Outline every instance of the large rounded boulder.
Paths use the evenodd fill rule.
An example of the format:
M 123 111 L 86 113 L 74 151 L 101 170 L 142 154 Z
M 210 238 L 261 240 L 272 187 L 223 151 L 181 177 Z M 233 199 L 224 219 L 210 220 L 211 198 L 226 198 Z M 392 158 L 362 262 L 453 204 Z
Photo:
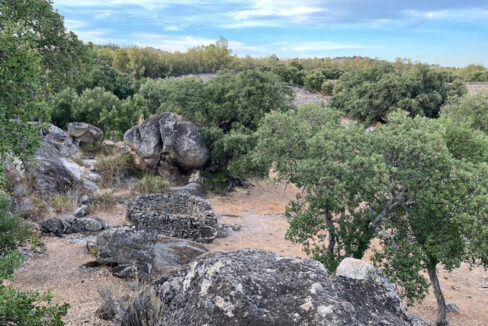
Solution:
M 81 144 L 90 144 L 94 145 L 101 144 L 104 138 L 104 134 L 102 130 L 90 124 L 82 122 L 72 122 L 67 124 L 68 134 L 76 143 Z
M 207 162 L 209 158 L 209 151 L 199 132 L 199 127 L 182 117 L 171 113 L 163 113 L 161 114 L 152 116 L 140 125 L 133 127 L 125 133 L 124 140 L 134 152 L 140 167 L 156 171 L 161 166 L 166 166 L 168 162 L 183 170 L 197 169 L 203 167 Z
M 355 273 L 346 273 L 331 280 L 322 264 L 314 260 L 281 256 L 262 250 L 245 249 L 231 252 L 213 252 L 196 258 L 184 269 L 167 278 L 163 279 L 155 285 L 156 294 L 166 305 L 163 315 L 155 324 L 168 326 L 185 325 L 278 325 L 282 326 L 291 325 L 396 325 L 414 325 L 415 321 L 408 316 L 403 308 L 395 286 L 370 265 L 361 269 L 361 277 L 349 277 Z

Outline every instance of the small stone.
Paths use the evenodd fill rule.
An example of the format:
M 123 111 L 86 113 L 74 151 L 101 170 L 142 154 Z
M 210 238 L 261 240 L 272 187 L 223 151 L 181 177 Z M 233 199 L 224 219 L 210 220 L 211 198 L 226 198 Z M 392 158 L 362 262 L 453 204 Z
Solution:
M 83 224 L 86 231 L 99 231 L 103 229 L 102 225 L 98 220 L 91 218 L 86 218 L 82 220 L 81 220 Z
M 88 240 L 86 243 L 86 245 L 88 252 L 92 255 L 96 257 L 96 256 L 98 252 L 97 245 L 96 247 L 96 242 L 92 240 Z
M 87 216 L 90 212 L 90 207 L 87 205 L 83 205 L 77 209 L 76 210 L 74 213 L 74 216 L 79 218 Z
M 92 203 L 92 199 L 88 195 L 85 195 L 81 196 L 78 200 L 78 204 L 83 205 L 90 205 Z
M 451 302 L 446 304 L 447 312 L 450 313 L 454 313 L 458 314 L 460 311 L 458 307 L 455 303 L 454 303 Z
M 240 231 L 241 229 L 241 225 L 239 224 L 235 224 L 232 226 L 232 230 L 235 231 Z

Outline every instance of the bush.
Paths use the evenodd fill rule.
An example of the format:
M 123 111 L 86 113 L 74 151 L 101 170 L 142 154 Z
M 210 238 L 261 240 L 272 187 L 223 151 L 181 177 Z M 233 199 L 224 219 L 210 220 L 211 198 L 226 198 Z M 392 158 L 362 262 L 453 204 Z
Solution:
M 110 92 L 106 91 L 101 87 L 97 87 L 93 89 L 87 89 L 76 99 L 73 112 L 74 117 L 77 121 L 81 121 L 98 126 L 104 129 L 110 126 L 109 124 L 100 124 L 100 116 L 103 110 L 104 111 L 120 110 L 121 102 L 115 95 Z
M 61 318 L 66 315 L 69 306 L 68 304 L 58 305 L 51 305 L 52 296 L 48 293 L 40 294 L 37 292 L 23 292 L 0 285 L 0 325 L 7 325 L 52 326 L 60 326 L 64 325 Z
M 304 79 L 304 86 L 310 90 L 315 91 L 320 91 L 321 87 L 324 82 L 324 77 L 323 73 L 319 70 L 313 70 L 306 75 Z
M 321 90 L 324 95 L 331 96 L 334 94 L 334 89 L 335 85 L 334 82 L 330 81 L 325 81 L 322 85 L 322 86 Z
M 68 88 L 55 94 L 50 97 L 48 102 L 51 110 L 51 121 L 57 126 L 61 128 L 66 129 L 67 123 L 73 121 L 73 109 L 74 103 L 78 96 L 75 90 Z
M 452 73 L 438 71 L 424 65 L 417 65 L 414 70 L 406 72 L 397 72 L 392 65 L 387 63 L 381 63 L 369 67 L 357 69 L 344 74 L 340 78 L 335 88 L 335 95 L 332 99 L 331 106 L 342 111 L 349 117 L 369 125 L 373 125 L 377 122 L 386 122 L 386 118 L 389 112 L 398 109 L 406 110 L 411 116 L 420 115 L 432 118 L 438 117 L 440 109 L 450 95 L 455 94 L 462 94 L 465 90 L 465 86 L 455 82 Z
M 139 182 L 135 190 L 139 194 L 163 193 L 167 192 L 169 189 L 169 183 L 166 179 L 161 176 L 157 175 L 145 175 Z

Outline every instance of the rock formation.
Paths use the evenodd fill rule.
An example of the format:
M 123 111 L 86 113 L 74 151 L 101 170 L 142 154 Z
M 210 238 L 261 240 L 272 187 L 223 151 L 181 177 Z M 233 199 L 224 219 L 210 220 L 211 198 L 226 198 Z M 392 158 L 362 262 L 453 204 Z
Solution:
M 128 203 L 126 219 L 134 225 L 138 227 L 149 227 L 154 229 L 161 234 L 172 237 L 189 239 L 200 242 L 211 242 L 217 237 L 217 217 L 208 203 L 202 198 L 185 193 L 176 193 L 140 195 Z
M 37 185 L 39 191 L 44 193 L 55 192 L 64 192 L 77 186 L 81 185 L 82 170 L 80 166 L 69 158 L 79 150 L 73 143 L 66 132 L 52 125 L 48 129 L 42 131 L 42 141 L 40 149 L 36 152 L 36 163 L 33 168 L 32 173 Z
M 54 218 L 50 218 L 41 222 L 41 229 L 44 233 L 48 233 L 53 234 L 57 236 L 61 236 L 65 234 L 68 234 L 84 232 L 92 232 L 104 230 L 110 228 L 109 224 L 105 221 L 97 217 L 85 218 L 79 218 L 71 216 L 64 219 Z
M 195 258 L 186 268 L 156 282 L 154 288 L 157 295 L 166 305 L 163 313 L 156 325 L 174 326 L 179 325 L 281 325 L 386 325 L 416 325 L 416 321 L 406 314 L 394 285 L 390 282 L 373 267 L 365 262 L 345 260 L 347 266 L 339 267 L 342 273 L 331 280 L 322 264 L 314 260 L 291 257 L 283 257 L 270 252 L 259 250 L 246 249 L 232 252 L 214 252 Z M 151 310 L 143 304 L 145 296 L 141 295 L 142 299 L 133 303 L 140 311 Z
M 143 279 L 148 278 L 153 274 L 159 274 L 171 272 L 178 269 L 195 257 L 207 251 L 205 247 L 199 245 L 188 241 L 168 238 L 159 239 L 156 231 L 152 229 L 137 229 L 133 227 L 123 227 L 113 228 L 98 235 L 95 245 L 97 249 L 97 263 L 113 266 L 112 272 L 115 276 L 124 277 L 137 277 Z
M 134 152 L 135 157 L 139 167 L 145 169 L 156 171 L 160 174 L 169 178 L 174 177 L 178 170 L 189 170 L 203 167 L 207 162 L 209 158 L 209 152 L 199 132 L 199 128 L 194 124 L 184 118 L 171 113 L 164 113 L 150 117 L 139 126 L 134 126 L 124 134 L 124 140 Z
M 81 122 L 72 122 L 67 124 L 68 134 L 73 140 L 73 141 L 80 145 L 85 144 L 92 144 L 96 145 L 102 143 L 104 136 L 104 134 L 102 130 L 94 126 L 87 123 Z

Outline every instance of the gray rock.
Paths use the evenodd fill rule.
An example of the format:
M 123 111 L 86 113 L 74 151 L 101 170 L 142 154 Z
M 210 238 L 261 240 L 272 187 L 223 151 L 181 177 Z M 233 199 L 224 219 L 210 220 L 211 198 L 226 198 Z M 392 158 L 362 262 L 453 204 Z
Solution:
M 224 238 L 228 236 L 228 226 L 225 224 L 219 224 L 221 223 L 217 224 L 217 238 Z
M 88 215 L 89 215 L 90 211 L 90 206 L 85 204 L 76 209 L 74 213 L 74 216 L 80 218 L 80 217 L 84 217 Z
M 51 218 L 41 222 L 41 228 L 42 232 L 47 233 L 53 234 L 58 236 L 62 236 L 64 234 L 68 234 L 84 232 L 94 232 L 102 230 L 109 228 L 108 223 L 98 218 L 78 218 L 71 216 L 69 216 L 64 219 Z
M 93 182 L 87 179 L 83 180 L 83 187 L 86 191 L 93 192 L 97 192 L 99 189 L 97 185 Z
M 184 186 L 171 188 L 172 192 L 179 193 L 185 193 L 190 195 L 197 196 L 202 198 L 206 198 L 207 197 L 207 193 L 199 183 L 190 183 Z
M 87 231 L 99 231 L 103 229 L 103 227 L 101 223 L 97 220 L 92 218 L 86 218 L 81 220 L 84 226 L 84 229 Z
M 162 275 L 177 270 L 197 256 L 207 251 L 205 247 L 189 241 L 176 239 L 166 238 L 158 240 L 157 232 L 153 229 L 137 229 L 133 227 L 124 226 L 105 231 L 98 235 L 96 242 L 97 254 L 97 263 L 113 266 L 112 273 L 116 276 L 146 279 L 153 275 Z
M 173 237 L 189 239 L 200 242 L 210 242 L 214 240 L 217 235 L 217 217 L 210 206 L 204 199 L 184 193 L 170 193 L 166 194 L 160 194 L 142 195 L 137 197 L 128 203 L 126 219 L 134 225 L 138 227 L 150 227 L 155 229 L 160 234 Z
M 237 224 L 232 225 L 232 230 L 235 231 L 240 231 L 241 229 L 241 225 L 236 223 Z
M 330 281 L 324 266 L 315 260 L 292 257 L 282 257 L 270 252 L 259 250 L 246 249 L 232 252 L 213 252 L 196 258 L 184 269 L 155 283 L 155 292 L 166 305 L 163 316 L 155 324 L 160 326 L 187 325 L 316 325 L 414 325 L 414 321 L 406 314 L 394 285 L 377 271 L 369 269 L 364 278 L 357 279 L 339 276 Z M 145 307 L 141 305 L 137 311 L 144 311 Z
M 78 198 L 78 204 L 81 205 L 91 205 L 93 203 L 93 199 L 89 196 L 85 194 Z
M 159 240 L 155 245 L 154 270 L 160 273 L 169 272 L 182 267 L 194 258 L 208 251 L 205 247 L 193 242 L 185 240 L 169 238 Z
M 450 313 L 454 313 L 458 314 L 460 311 L 459 307 L 454 303 L 450 302 L 446 303 L 447 312 Z
M 42 142 L 40 147 L 36 153 L 36 165 L 26 164 L 33 169 L 31 172 L 37 184 L 38 191 L 42 193 L 57 192 L 64 192 L 79 186 L 81 182 L 82 171 L 81 167 L 70 159 L 72 155 L 76 154 L 79 149 L 71 140 L 66 132 L 52 125 L 48 129 L 42 130 Z
M 62 220 L 61 220 L 57 218 L 50 218 L 41 222 L 41 228 L 42 232 L 46 233 L 50 233 L 55 235 L 60 236 L 64 233 L 65 228 L 63 224 Z
M 154 255 L 154 248 L 157 238 L 157 234 L 156 230 L 146 229 L 137 230 L 132 227 L 120 227 L 110 229 L 99 234 L 96 241 L 97 250 L 97 260 L 100 264 L 104 264 L 114 266 L 112 272 L 115 276 L 124 277 L 137 277 L 141 279 L 148 278 L 152 270 Z
M 67 125 L 68 130 L 68 134 L 76 143 L 81 144 L 101 144 L 103 140 L 104 135 L 102 130 L 94 126 L 87 123 L 81 122 L 72 122 Z
M 124 136 L 125 141 L 136 154 L 139 159 L 141 167 L 151 170 L 158 170 L 158 166 L 163 162 L 171 163 L 180 168 L 187 169 L 201 168 L 206 164 L 209 158 L 209 152 L 199 132 L 199 128 L 189 121 L 184 118 L 171 113 L 163 113 L 161 114 L 152 116 L 146 120 L 139 126 L 135 126 L 126 132 Z

